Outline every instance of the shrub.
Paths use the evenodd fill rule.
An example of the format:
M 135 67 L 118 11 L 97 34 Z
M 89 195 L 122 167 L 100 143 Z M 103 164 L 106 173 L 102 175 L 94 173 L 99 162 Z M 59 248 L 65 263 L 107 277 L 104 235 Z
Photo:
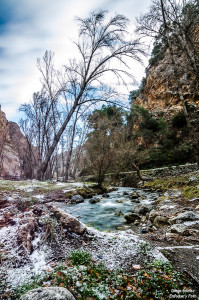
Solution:
M 122 180 L 122 186 L 127 187 L 137 187 L 138 181 L 139 181 L 137 176 L 134 174 L 132 174 L 128 173 L 130 174 L 125 174 L 124 178 Z
M 30 208 L 32 206 L 39 203 L 39 200 L 33 198 L 31 199 L 24 199 L 20 198 L 22 199 L 17 200 L 16 205 L 17 209 L 23 212 Z
M 74 265 L 78 265 L 89 264 L 91 261 L 91 255 L 88 251 L 84 251 L 84 250 L 79 249 L 77 250 L 76 250 L 72 252 L 71 253 L 69 257 L 69 258 L 72 262 Z
M 182 128 L 187 125 L 186 118 L 184 114 L 183 110 L 180 111 L 176 114 L 173 116 L 172 121 L 172 126 L 176 128 Z

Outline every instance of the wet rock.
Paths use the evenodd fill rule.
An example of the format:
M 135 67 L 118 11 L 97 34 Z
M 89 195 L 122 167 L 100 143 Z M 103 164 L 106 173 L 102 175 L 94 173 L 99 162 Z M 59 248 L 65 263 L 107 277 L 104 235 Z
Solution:
M 143 226 L 145 227 L 141 227 L 139 230 L 140 235 L 141 234 L 145 234 L 149 232 L 149 228 L 147 226 Z
M 71 201 L 72 203 L 76 203 L 76 204 L 84 202 L 84 198 L 80 195 L 78 194 L 79 195 L 75 195 L 71 197 Z
M 98 198 L 93 198 L 88 201 L 92 204 L 96 204 L 96 203 L 100 202 L 100 199 Z
M 169 224 L 168 219 L 167 217 L 163 216 L 159 216 L 155 217 L 153 224 L 158 228 L 162 226 L 167 225 Z
M 126 214 L 124 217 L 128 223 L 132 223 L 137 220 L 140 220 L 141 219 L 139 215 L 135 213 L 128 213 L 130 214 Z
M 190 233 L 188 228 L 186 228 L 188 227 L 182 224 L 174 224 L 173 226 L 172 224 L 170 231 L 172 232 L 170 233 L 175 233 L 183 235 L 189 235 Z
M 19 244 L 23 245 L 24 249 L 26 250 L 28 254 L 31 254 L 33 250 L 32 240 L 34 239 L 35 235 L 35 231 L 37 230 L 38 226 L 38 219 L 32 216 L 27 216 L 27 217 L 23 219 L 19 222 L 19 226 L 17 234 L 17 240 Z
M 130 196 L 131 199 L 137 199 L 139 196 L 139 194 L 135 191 L 131 193 Z
M 122 211 L 120 210 L 116 210 L 115 212 L 115 216 L 123 216 L 124 215 Z
M 151 209 L 152 211 L 152 207 L 148 205 L 143 205 L 139 204 L 141 205 L 137 205 L 133 207 L 132 212 L 136 214 L 140 214 L 144 215 L 150 211 Z
M 129 193 L 125 191 L 126 192 L 123 192 L 124 197 L 125 195 L 129 195 Z
M 116 202 L 119 203 L 124 203 L 124 199 L 117 199 Z
M 139 203 L 142 202 L 138 199 L 131 199 L 131 202 L 135 203 Z
M 41 299 L 50 300 L 54 300 L 52 299 L 61 300 L 75 300 L 74 296 L 65 288 L 61 287 L 44 287 L 40 288 L 34 289 L 26 293 L 25 295 L 21 296 L 20 300 L 43 300 Z
M 199 204 L 198 207 L 197 205 L 195 209 L 198 210 L 199 210 Z
M 176 217 L 171 218 L 170 220 L 172 224 L 175 223 L 182 223 L 186 221 L 195 221 L 199 220 L 199 214 L 192 211 L 186 211 L 182 213 L 181 213 Z
M 117 190 L 117 188 L 115 187 L 109 187 L 108 190 L 109 193 Z
M 56 206 L 51 204 L 46 204 L 47 208 L 51 211 L 62 225 L 64 229 L 66 229 L 70 232 L 72 232 L 80 235 L 84 233 L 85 232 L 87 227 L 76 218 L 62 210 Z
M 109 198 L 110 196 L 110 195 L 106 193 L 101 196 L 104 198 Z

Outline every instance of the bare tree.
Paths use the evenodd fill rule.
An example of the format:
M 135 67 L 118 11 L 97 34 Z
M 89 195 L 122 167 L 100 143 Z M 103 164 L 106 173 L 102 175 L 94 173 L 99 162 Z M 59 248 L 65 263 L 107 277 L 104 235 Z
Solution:
M 122 80 L 123 76 L 132 76 L 128 69 L 129 58 L 141 62 L 140 55 L 144 53 L 140 45 L 140 41 L 129 39 L 129 35 L 127 31 L 127 24 L 128 20 L 122 15 L 117 15 L 106 21 L 106 11 L 101 11 L 97 13 L 92 13 L 90 17 L 85 19 L 76 18 L 79 24 L 79 41 L 75 44 L 79 52 L 80 59 L 71 60 L 65 68 L 64 81 L 62 85 L 58 88 L 57 92 L 52 93 L 52 99 L 65 95 L 66 101 L 71 103 L 70 108 L 63 121 L 55 130 L 53 139 L 45 156 L 41 164 L 38 174 L 38 178 L 43 178 L 53 153 L 58 144 L 63 133 L 67 126 L 70 122 L 73 115 L 79 107 L 84 106 L 90 102 L 114 100 L 116 95 L 114 89 L 107 88 L 102 81 L 105 74 L 111 73 L 115 76 L 117 80 Z M 49 73 L 41 72 L 47 86 L 48 84 L 46 78 Z

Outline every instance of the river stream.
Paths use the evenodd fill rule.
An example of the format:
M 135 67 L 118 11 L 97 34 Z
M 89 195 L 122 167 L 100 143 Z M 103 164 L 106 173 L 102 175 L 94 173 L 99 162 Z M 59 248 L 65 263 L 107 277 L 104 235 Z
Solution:
M 99 202 L 93 204 L 88 201 L 91 199 L 85 199 L 84 203 L 75 204 L 71 204 L 61 203 L 55 202 L 55 204 L 68 213 L 76 217 L 82 222 L 86 224 L 94 227 L 100 230 L 112 230 L 125 228 L 127 224 L 124 218 L 124 215 L 132 211 L 133 206 L 138 205 L 133 201 L 137 201 L 135 199 L 131 200 L 131 193 L 138 193 L 138 198 L 141 204 L 153 204 L 158 197 L 159 196 L 157 192 L 151 192 L 144 190 L 140 189 L 123 187 L 119 187 L 117 190 L 103 195 L 97 195 L 92 198 L 98 200 Z

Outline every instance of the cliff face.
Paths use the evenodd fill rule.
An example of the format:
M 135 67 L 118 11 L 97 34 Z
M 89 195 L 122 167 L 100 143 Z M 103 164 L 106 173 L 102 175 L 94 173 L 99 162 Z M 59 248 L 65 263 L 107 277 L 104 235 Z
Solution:
M 0 177 L 5 178 L 20 178 L 24 176 L 23 171 L 23 156 L 26 151 L 27 144 L 25 138 L 22 134 L 19 127 L 16 123 L 7 121 L 5 113 L 0 110 Z
M 146 75 L 146 84 L 142 89 L 138 96 L 133 102 L 138 105 L 141 106 L 154 113 L 163 112 L 167 115 L 170 116 L 174 114 L 182 108 L 182 104 L 180 101 L 177 90 L 177 86 L 172 66 L 171 66 L 169 53 L 166 50 L 164 57 L 155 64 L 148 69 Z M 183 93 L 185 99 L 188 104 L 197 108 L 199 107 L 199 93 L 193 76 L 186 66 L 185 63 L 185 58 L 180 53 L 176 58 L 177 64 L 179 67 L 179 75 Z

